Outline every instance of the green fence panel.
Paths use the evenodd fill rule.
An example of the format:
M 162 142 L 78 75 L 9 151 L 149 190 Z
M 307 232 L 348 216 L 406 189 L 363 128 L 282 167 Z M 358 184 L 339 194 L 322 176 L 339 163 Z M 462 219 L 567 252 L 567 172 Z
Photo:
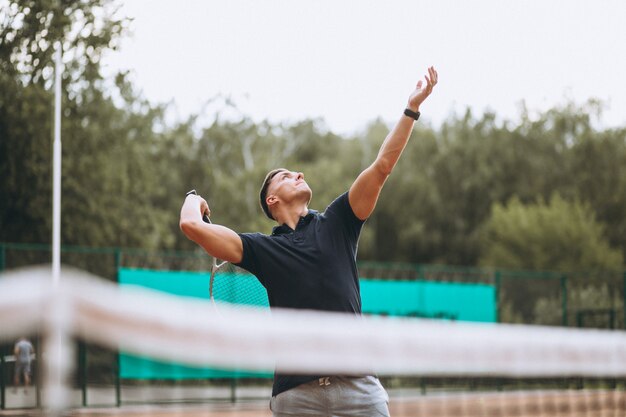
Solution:
M 272 376 L 271 372 L 251 372 L 239 370 L 221 370 L 210 368 L 201 368 L 172 363 L 168 363 L 143 357 L 121 353 L 119 359 L 120 377 L 126 379 L 196 379 L 256 377 L 261 378 L 267 378 Z M 120 268 L 118 276 L 120 286 L 140 286 L 180 296 L 207 299 L 209 298 L 209 286 L 210 274 L 205 272 L 175 271 L 162 271 Z M 214 289 L 214 296 L 216 300 L 225 302 L 265 307 L 269 306 L 265 290 L 253 275 L 224 272 L 220 273 Z
M 496 289 L 493 285 L 443 282 L 413 281 L 398 281 L 367 279 L 361 279 L 361 291 L 363 303 L 363 313 L 369 314 L 396 316 L 426 317 L 443 319 L 488 322 L 496 322 Z M 220 370 L 209 368 L 196 368 L 173 363 L 167 363 L 147 358 L 121 353 L 120 358 L 120 377 L 128 379 L 193 379 L 218 378 L 269 377 L 271 372 L 251 372 L 239 370 Z M 136 285 L 180 296 L 207 299 L 210 274 L 206 272 L 166 271 L 120 268 L 118 278 L 120 286 Z M 267 295 L 264 288 L 253 275 L 233 272 L 219 273 L 214 286 L 214 295 L 216 300 L 239 304 L 268 307 Z
M 488 284 L 471 284 L 447 282 L 412 281 L 396 281 L 361 279 L 361 292 L 364 314 L 419 317 L 480 322 L 496 322 L 497 318 L 496 293 L 496 287 Z

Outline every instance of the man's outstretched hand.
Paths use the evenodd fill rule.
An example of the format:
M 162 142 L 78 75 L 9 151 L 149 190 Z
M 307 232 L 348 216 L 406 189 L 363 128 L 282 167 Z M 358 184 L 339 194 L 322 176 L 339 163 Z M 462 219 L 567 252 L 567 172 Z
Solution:
M 423 80 L 419 80 L 413 93 L 409 96 L 408 108 L 415 112 L 419 111 L 420 106 L 431 93 L 438 80 L 438 75 L 436 70 L 431 66 L 428 70 L 428 75 L 425 76 L 426 83 L 425 87 L 423 84 Z

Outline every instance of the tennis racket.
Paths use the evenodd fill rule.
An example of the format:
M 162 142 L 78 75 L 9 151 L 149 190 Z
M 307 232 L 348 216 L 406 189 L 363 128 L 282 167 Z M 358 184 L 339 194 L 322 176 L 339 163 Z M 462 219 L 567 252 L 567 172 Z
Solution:
M 217 258 L 213 257 L 210 277 L 209 288 L 209 293 L 210 299 L 213 303 L 214 301 L 213 291 L 215 276 L 218 270 L 225 266 L 229 262 L 223 261 L 219 263 Z M 203 214 L 202 220 L 206 223 L 212 224 L 212 223 L 208 214 Z M 196 189 L 192 189 L 192 190 L 186 193 L 186 195 L 191 195 L 189 194 L 197 195 Z

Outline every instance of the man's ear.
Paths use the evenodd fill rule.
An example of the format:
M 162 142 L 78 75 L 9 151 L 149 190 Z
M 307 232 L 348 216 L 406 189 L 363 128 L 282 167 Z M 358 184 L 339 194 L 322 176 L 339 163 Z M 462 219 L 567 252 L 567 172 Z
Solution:
M 278 202 L 278 198 L 274 195 L 271 195 L 266 198 L 266 201 L 268 208 L 277 203 Z

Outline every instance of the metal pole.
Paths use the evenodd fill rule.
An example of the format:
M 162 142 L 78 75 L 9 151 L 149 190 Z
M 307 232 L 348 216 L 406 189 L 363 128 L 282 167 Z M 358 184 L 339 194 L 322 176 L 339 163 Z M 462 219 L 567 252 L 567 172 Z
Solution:
M 568 327 L 568 305 L 567 282 L 567 276 L 563 275 L 560 280 L 561 284 L 562 300 L 562 326 Z
M 61 91 L 62 59 L 62 45 L 60 41 L 57 41 L 56 46 L 55 63 L 54 128 L 53 159 L 53 225 L 52 248 L 52 279 L 55 286 L 58 284 L 60 277 L 60 229 L 61 191 Z
M 122 403 L 121 396 L 121 380 L 120 371 L 121 373 L 120 364 L 120 354 L 118 350 L 115 355 L 115 393 L 116 407 L 121 407 Z
M 115 383 L 115 400 L 117 408 L 122 406 L 121 391 L 121 370 L 120 366 L 121 362 L 119 349 L 117 349 L 115 353 L 115 373 L 114 377 Z M 116 281 L 119 286 L 119 272 L 121 264 L 121 258 L 122 254 L 120 249 L 118 248 L 114 252 L 115 271 Z
M 45 364 L 44 365 L 43 355 L 40 354 L 39 357 L 41 359 L 37 359 L 38 362 L 36 376 L 36 404 L 37 408 L 40 408 L 42 403 L 42 388 L 44 379 L 42 375 L 44 371 L 43 371 Z M 37 350 L 41 352 L 41 347 L 43 346 L 42 341 L 40 336 L 37 336 Z
M 500 296 L 501 288 L 501 272 L 496 270 L 495 275 L 495 294 L 496 312 L 496 316 L 495 320 L 498 324 L 501 320 Z
M 46 335 L 42 351 L 48 355 L 46 360 L 42 362 L 45 369 L 44 386 L 44 406 L 48 408 L 50 416 L 60 416 L 68 404 L 69 394 L 66 385 L 69 370 L 66 365 L 72 362 L 72 356 L 68 331 L 64 328 L 69 312 L 60 297 L 59 287 L 61 264 L 60 260 L 61 250 L 60 244 L 61 176 L 61 102 L 62 44 L 60 40 L 55 43 L 56 50 L 55 57 L 54 133 L 53 154 L 53 222 L 52 245 L 52 280 L 54 300 L 50 307 L 47 327 L 44 331 Z
M 5 378 L 5 374 L 4 370 L 5 368 L 4 353 L 0 348 L 0 409 L 5 409 L 5 384 L 4 382 Z
M 82 398 L 82 406 L 87 408 L 87 361 L 86 357 L 87 355 L 85 342 L 79 340 L 78 344 L 79 354 L 79 362 L 80 382 Z
M 230 391 L 231 396 L 230 400 L 232 404 L 236 403 L 237 399 L 236 391 L 237 385 L 237 377 L 235 376 L 231 378 L 231 382 Z
M 0 245 L 0 272 L 4 271 L 6 260 L 5 262 L 6 256 L 6 249 L 5 245 L 1 244 Z
M 624 271 L 623 276 L 623 287 L 622 302 L 623 316 L 624 321 L 623 323 L 623 327 L 626 331 L 626 271 Z

